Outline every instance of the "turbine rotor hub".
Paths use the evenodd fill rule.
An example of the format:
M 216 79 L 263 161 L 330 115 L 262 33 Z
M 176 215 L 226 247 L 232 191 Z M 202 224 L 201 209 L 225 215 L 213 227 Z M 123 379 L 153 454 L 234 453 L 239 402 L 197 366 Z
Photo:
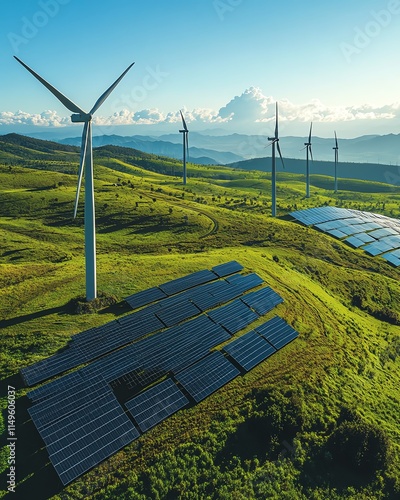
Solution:
M 92 119 L 92 115 L 90 114 L 84 114 L 78 113 L 80 114 L 72 114 L 71 117 L 71 121 L 75 123 L 86 122 L 90 122 Z

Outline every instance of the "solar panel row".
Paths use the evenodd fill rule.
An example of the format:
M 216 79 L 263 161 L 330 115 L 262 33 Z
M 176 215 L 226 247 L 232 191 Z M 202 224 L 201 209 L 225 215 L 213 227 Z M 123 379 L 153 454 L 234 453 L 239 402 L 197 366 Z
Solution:
M 209 317 L 218 324 L 224 327 L 229 333 L 233 334 L 239 331 L 260 317 L 239 299 L 237 299 L 232 302 L 208 313 Z
M 239 370 L 235 367 L 225 358 L 221 352 L 215 351 L 185 370 L 182 371 L 176 375 L 176 378 L 181 385 L 193 398 L 197 402 L 199 402 L 208 396 L 240 374 Z
M 251 292 L 240 299 L 249 307 L 255 310 L 260 316 L 265 314 L 270 311 L 278 305 L 283 302 L 282 297 L 269 287 L 266 287 L 254 292 Z
M 228 354 L 247 372 L 276 352 L 276 349 L 269 343 L 254 331 L 250 331 L 242 336 L 226 345 L 223 350 Z
M 243 266 L 236 261 L 231 261 L 226 263 L 218 265 L 213 267 L 212 270 L 218 277 L 222 277 L 239 272 L 243 269 Z
M 267 340 L 274 347 L 278 350 L 280 349 L 293 340 L 298 337 L 298 332 L 285 322 L 286 321 L 276 315 L 275 317 L 263 324 L 254 329 Z
M 202 270 L 177 279 L 170 281 L 158 286 L 162 291 L 168 295 L 172 295 L 197 285 L 206 283 L 217 279 L 216 274 L 211 271 L 207 270 Z
M 185 395 L 179 389 L 171 378 L 166 380 L 143 392 L 126 403 L 127 408 L 138 424 L 142 432 L 146 431 L 188 404 L 189 402 Z

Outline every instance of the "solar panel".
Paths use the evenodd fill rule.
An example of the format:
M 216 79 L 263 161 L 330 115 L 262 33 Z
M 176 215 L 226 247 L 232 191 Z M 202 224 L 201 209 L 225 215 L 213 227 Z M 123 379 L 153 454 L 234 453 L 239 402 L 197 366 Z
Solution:
M 383 254 L 382 257 L 396 267 L 399 267 L 400 265 L 400 255 L 399 257 L 394 254 L 394 252 Z
M 216 279 L 216 275 L 211 271 L 207 270 L 202 270 L 177 279 L 170 281 L 159 286 L 160 289 L 168 295 L 172 295 L 200 284 L 202 284 Z
M 87 424 L 85 427 L 81 428 L 80 438 L 54 454 L 50 455 L 50 460 L 64 485 L 68 484 L 76 478 L 116 452 L 139 437 L 139 433 L 133 424 L 125 414 L 122 409 L 118 412 L 114 411 L 111 418 L 106 418 L 109 416 L 101 416 L 96 420 Z
M 217 276 L 222 277 L 241 271 L 244 267 L 236 261 L 231 261 L 226 263 L 218 265 L 213 267 L 212 270 Z
M 227 383 L 240 374 L 239 370 L 235 367 L 225 358 L 221 352 L 215 351 L 193 365 L 177 374 L 176 378 L 182 386 L 193 398 L 197 402 L 199 402 Z
M 111 391 L 107 391 L 92 403 L 85 408 L 85 411 L 78 410 L 65 416 L 38 430 L 46 446 L 54 445 L 62 438 L 80 428 L 84 424 L 92 420 L 97 413 L 107 412 L 109 407 L 113 407 L 117 401 L 114 395 Z
M 283 299 L 270 287 L 266 287 L 254 292 L 250 292 L 250 293 L 242 297 L 241 300 L 249 307 L 255 310 L 260 316 L 265 314 L 270 311 L 279 304 L 283 303 Z
M 227 282 L 233 285 L 242 293 L 243 293 L 264 283 L 261 277 L 254 273 L 249 273 L 251 274 L 243 275 L 237 274 L 233 275 L 226 279 Z
M 208 313 L 208 316 L 214 321 L 227 329 L 229 333 L 233 334 L 244 328 L 252 322 L 256 320 L 259 316 L 243 303 L 240 299 L 237 299 L 232 302 Z
M 35 389 L 31 391 L 27 394 L 31 401 L 36 402 L 45 399 L 49 397 L 53 394 L 62 391 L 67 388 L 80 382 L 82 382 L 82 378 L 79 371 L 75 371 L 61 377 Z
M 269 342 L 278 350 L 280 349 L 293 340 L 298 337 L 298 332 L 285 322 L 281 317 L 275 316 L 275 317 L 263 324 L 254 329 L 261 335 Z
M 36 384 L 77 366 L 87 361 L 87 355 L 81 351 L 79 348 L 72 349 L 66 348 L 66 349 L 36 363 L 22 369 L 21 373 L 25 381 L 26 385 L 31 386 Z
M 44 427 L 78 409 L 88 406 L 91 402 L 110 390 L 108 384 L 100 377 L 87 382 L 82 382 L 66 389 L 39 403 L 28 409 L 30 415 L 36 426 L 39 430 Z
M 327 233 L 339 239 L 346 237 L 347 235 L 346 233 L 340 230 L 328 230 Z
M 229 355 L 246 371 L 250 370 L 273 354 L 276 350 L 273 346 L 261 337 L 255 331 L 251 331 L 226 345 L 223 349 Z
M 142 432 L 144 432 L 156 425 L 180 409 L 190 403 L 185 396 L 171 379 L 166 380 L 143 392 L 126 403 L 127 408 L 139 426 Z
M 163 307 L 160 311 L 156 313 L 157 317 L 167 326 L 172 326 L 177 324 L 196 315 L 200 314 L 201 310 L 188 300 L 185 300 L 176 304 L 173 304 L 168 307 Z
M 154 287 L 149 289 L 141 291 L 131 295 L 124 300 L 134 309 L 147 305 L 151 303 L 167 297 L 167 296 L 159 287 Z

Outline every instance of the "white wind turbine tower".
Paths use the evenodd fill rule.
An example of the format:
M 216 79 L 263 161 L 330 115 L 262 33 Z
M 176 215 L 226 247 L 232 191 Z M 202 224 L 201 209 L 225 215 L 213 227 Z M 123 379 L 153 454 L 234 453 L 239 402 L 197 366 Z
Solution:
M 335 160 L 335 175 L 334 188 L 334 192 L 337 193 L 338 187 L 337 173 L 338 159 L 338 150 L 339 150 L 337 137 L 336 130 L 335 132 L 335 147 L 333 147 L 334 152 L 335 150 L 334 156 Z
M 306 149 L 306 198 L 310 198 L 310 177 L 309 160 L 309 156 L 311 156 L 312 161 L 313 161 L 311 137 L 312 133 L 312 122 L 311 122 L 309 135 L 308 142 L 304 143 L 305 148 L 302 149 Z
M 183 114 L 181 110 L 180 109 L 181 120 L 182 118 L 183 129 L 178 131 L 183 134 L 183 185 L 186 185 L 187 177 L 186 161 L 189 156 L 189 152 L 188 133 L 189 133 Z
M 84 215 L 85 239 L 86 294 L 87 301 L 97 298 L 96 267 L 96 249 L 95 226 L 95 215 L 94 192 L 93 169 L 92 132 L 92 127 L 91 123 L 93 115 L 99 108 L 132 66 L 133 62 L 121 75 L 98 99 L 88 114 L 45 80 L 18 58 L 14 56 L 17 61 L 23 66 L 49 90 L 66 108 L 72 112 L 71 121 L 84 123 L 81 150 L 77 189 L 74 210 L 74 219 L 76 216 L 80 190 L 83 173 L 85 177 L 85 192 Z
M 271 141 L 269 145 L 272 145 L 272 216 L 276 218 L 276 170 L 275 145 L 277 149 L 284 169 L 284 164 L 279 144 L 278 116 L 278 103 L 276 103 L 276 118 L 275 133 L 274 137 L 268 137 L 268 140 Z

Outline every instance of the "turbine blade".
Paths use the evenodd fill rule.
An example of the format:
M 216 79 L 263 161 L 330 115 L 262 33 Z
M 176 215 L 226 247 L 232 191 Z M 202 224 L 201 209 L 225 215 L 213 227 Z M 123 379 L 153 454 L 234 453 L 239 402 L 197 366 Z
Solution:
M 181 110 L 180 109 L 180 113 L 182 121 L 183 126 L 185 131 L 188 132 L 188 130 L 183 114 Z
M 310 154 L 311 157 L 311 160 L 314 161 L 313 158 L 312 150 L 311 146 L 311 142 L 309 146 L 308 145 Z
M 311 121 L 309 136 L 309 138 L 308 142 L 311 143 L 312 129 L 312 123 Z
M 90 114 L 94 114 L 97 110 L 103 103 L 126 74 L 134 64 L 135 63 L 131 63 L 128 67 L 114 83 L 104 92 L 96 102 L 92 109 L 91 108 Z
M 188 159 L 189 157 L 189 145 L 188 136 L 188 132 L 186 132 L 186 148 L 187 153 L 186 155 Z
M 275 135 L 275 139 L 277 139 L 279 135 L 278 134 L 278 102 L 276 102 L 276 118 Z
M 90 122 L 85 122 L 83 130 L 82 139 L 81 150 L 80 163 L 78 173 L 78 179 L 76 195 L 74 209 L 74 219 L 76 218 L 79 199 L 80 190 L 81 186 L 86 155 L 88 139 L 88 135 L 90 124 Z
M 49 83 L 41 77 L 33 70 L 17 57 L 15 56 L 13 57 L 23 66 L 37 79 L 68 109 L 72 112 L 83 114 L 87 114 L 83 110 L 64 95 Z
M 337 149 L 338 147 L 338 143 L 336 131 L 335 132 L 335 145 Z
M 277 148 L 282 164 L 283 168 L 285 168 L 285 167 L 281 151 L 280 146 L 278 141 L 276 141 Z

